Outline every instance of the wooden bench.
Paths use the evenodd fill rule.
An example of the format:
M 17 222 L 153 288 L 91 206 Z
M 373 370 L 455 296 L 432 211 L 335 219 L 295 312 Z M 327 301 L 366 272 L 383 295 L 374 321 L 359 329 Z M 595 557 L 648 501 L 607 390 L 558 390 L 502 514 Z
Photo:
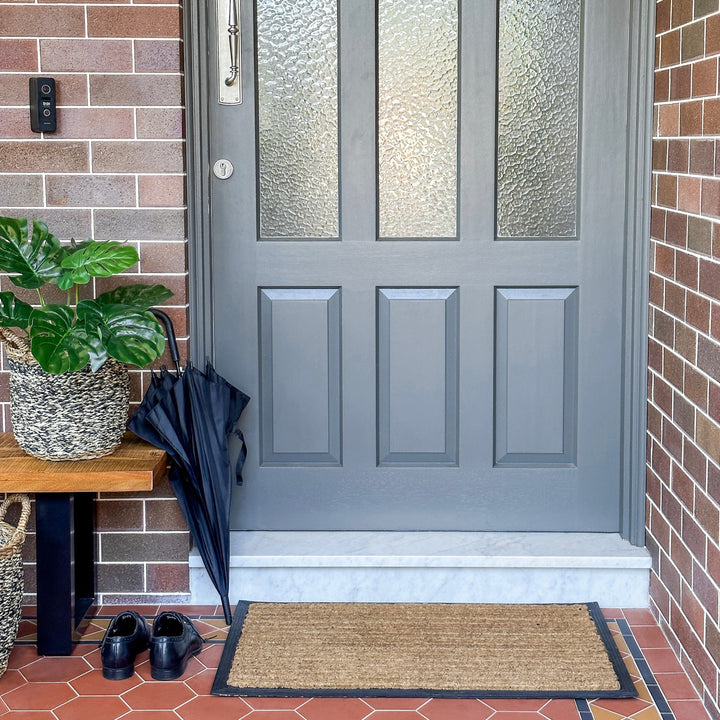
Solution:
M 128 432 L 121 445 L 111 456 L 92 460 L 50 462 L 29 456 L 18 446 L 12 433 L 0 433 L 0 493 L 35 493 L 36 536 L 38 653 L 45 655 L 69 655 L 78 636 L 77 629 L 95 600 L 95 520 L 94 497 L 97 492 L 127 492 L 150 491 L 167 470 L 167 458 L 165 453 Z

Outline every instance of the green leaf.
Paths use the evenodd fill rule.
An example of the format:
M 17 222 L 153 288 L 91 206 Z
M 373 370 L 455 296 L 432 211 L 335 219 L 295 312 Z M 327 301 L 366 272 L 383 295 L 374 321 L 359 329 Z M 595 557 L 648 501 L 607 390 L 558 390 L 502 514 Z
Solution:
M 129 305 L 146 310 L 152 307 L 163 303 L 174 295 L 172 291 L 160 284 L 154 285 L 135 284 L 133 285 L 121 286 L 102 294 L 97 297 L 97 301 L 100 305 L 113 304 L 122 304 Z
M 56 281 L 62 271 L 61 263 L 67 252 L 55 237 L 49 233 L 46 225 L 38 221 L 33 222 L 32 233 L 29 234 L 28 219 L 0 217 L 0 270 L 9 274 L 11 280 L 15 285 L 28 289 L 36 289 L 47 283 Z
M 80 370 L 89 363 L 88 339 L 84 324 L 74 322 L 75 315 L 72 309 L 62 305 L 46 305 L 31 312 L 29 335 L 33 355 L 47 372 L 58 374 Z
M 93 326 L 98 327 L 102 335 L 102 340 L 108 354 L 121 362 L 144 367 L 162 355 L 165 345 L 165 340 L 162 328 L 151 312 L 123 304 L 106 304 L 100 305 L 94 301 L 82 301 L 78 306 L 78 313 L 88 331 L 92 332 Z M 98 310 L 101 316 L 98 322 Z
M 137 263 L 139 259 L 138 253 L 133 246 L 114 241 L 88 241 L 77 246 L 77 248 L 68 253 L 62 262 L 62 268 L 73 270 L 74 283 L 82 284 L 88 280 L 83 280 L 86 276 L 99 277 L 107 277 L 122 272 Z
M 28 328 L 30 315 L 33 309 L 31 305 L 22 301 L 15 297 L 14 293 L 9 291 L 5 292 L 0 292 L 0 326 L 11 327 L 18 327 L 24 329 Z

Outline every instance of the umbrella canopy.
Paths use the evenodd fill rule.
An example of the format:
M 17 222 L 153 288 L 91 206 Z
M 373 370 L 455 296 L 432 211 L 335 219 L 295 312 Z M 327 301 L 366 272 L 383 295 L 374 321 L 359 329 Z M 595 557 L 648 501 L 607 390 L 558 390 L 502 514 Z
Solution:
M 240 438 L 242 447 L 235 471 L 236 481 L 241 482 L 241 471 L 246 452 L 242 434 L 234 427 L 250 398 L 218 374 L 208 361 L 204 372 L 191 365 L 180 372 L 171 322 L 163 313 L 155 312 L 166 325 L 172 355 L 178 369 L 176 375 L 163 368 L 159 375 L 154 374 L 149 388 L 139 408 L 128 424 L 129 429 L 152 444 L 166 451 L 171 461 L 169 479 L 209 576 L 220 596 L 226 622 L 231 623 L 229 597 L 229 521 L 232 478 L 228 440 L 232 432 Z

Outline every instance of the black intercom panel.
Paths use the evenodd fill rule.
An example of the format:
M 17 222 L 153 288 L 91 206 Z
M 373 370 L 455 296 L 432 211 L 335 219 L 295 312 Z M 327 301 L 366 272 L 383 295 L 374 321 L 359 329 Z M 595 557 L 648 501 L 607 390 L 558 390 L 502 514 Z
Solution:
M 29 84 L 31 129 L 35 132 L 51 132 L 56 131 L 57 125 L 55 79 L 46 77 L 30 77 Z

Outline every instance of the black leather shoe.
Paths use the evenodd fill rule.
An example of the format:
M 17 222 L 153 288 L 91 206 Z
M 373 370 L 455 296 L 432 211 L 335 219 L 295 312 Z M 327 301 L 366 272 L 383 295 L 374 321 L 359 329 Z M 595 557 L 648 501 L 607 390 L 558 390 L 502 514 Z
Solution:
M 188 618 L 179 612 L 167 611 L 158 615 L 153 624 L 152 635 L 150 641 L 150 655 L 151 675 L 154 680 L 172 680 L 181 676 L 185 671 L 189 658 L 201 650 L 203 641 L 196 628 Z
M 137 655 L 148 647 L 150 633 L 147 623 L 144 618 L 134 611 L 125 611 L 118 614 L 111 622 L 100 644 L 103 677 L 110 680 L 120 680 L 130 678 L 134 671 L 134 662 Z

